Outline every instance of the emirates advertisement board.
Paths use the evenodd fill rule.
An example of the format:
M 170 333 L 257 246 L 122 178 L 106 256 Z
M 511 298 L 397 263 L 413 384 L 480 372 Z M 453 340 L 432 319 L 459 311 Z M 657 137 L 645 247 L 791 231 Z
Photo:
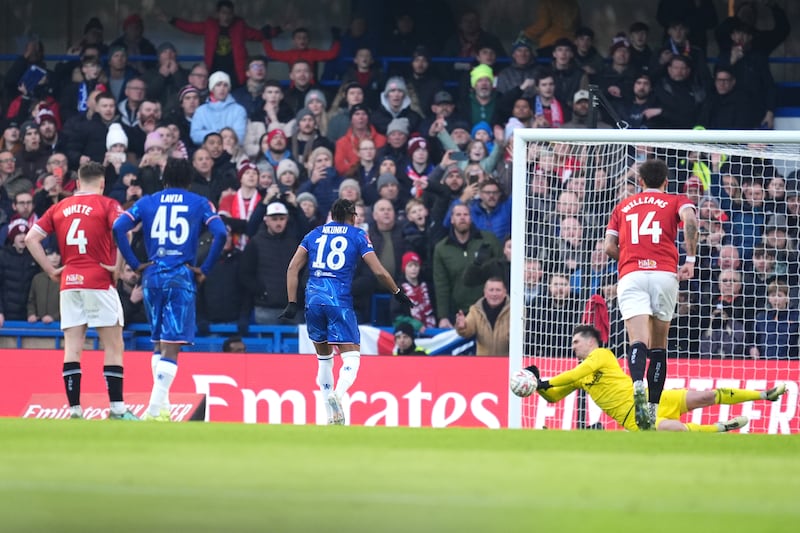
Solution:
M 349 424 L 421 427 L 445 427 L 452 426 L 499 428 L 508 426 L 508 359 L 501 358 L 430 356 L 410 357 L 364 356 L 357 380 L 344 401 Z M 314 355 L 185 353 L 179 357 L 179 372 L 172 387 L 173 421 L 198 420 L 255 423 L 327 424 L 325 407 L 315 383 L 317 365 Z M 727 368 L 724 377 L 712 377 L 704 366 L 684 360 L 670 361 L 668 388 L 687 387 L 701 389 L 727 387 L 764 389 L 784 380 L 788 391 L 778 402 L 760 402 L 709 407 L 686 415 L 685 421 L 710 423 L 743 414 L 752 420 L 744 432 L 786 434 L 799 432 L 798 401 L 799 361 L 752 362 Z M 43 418 L 66 418 L 66 404 L 61 375 L 62 352 L 51 350 L 13 350 L 0 356 L 0 416 Z M 554 405 L 535 395 L 523 401 L 523 427 L 569 429 L 578 427 L 579 402 L 574 394 Z M 151 388 L 150 353 L 126 353 L 125 366 L 125 398 L 134 413 L 143 414 Z M 102 373 L 102 352 L 83 353 L 82 405 L 95 418 L 104 418 L 108 405 Z M 600 424 L 607 429 L 616 429 L 617 425 L 588 400 L 586 424 Z M 575 360 L 562 360 L 540 365 L 556 372 L 574 367 Z

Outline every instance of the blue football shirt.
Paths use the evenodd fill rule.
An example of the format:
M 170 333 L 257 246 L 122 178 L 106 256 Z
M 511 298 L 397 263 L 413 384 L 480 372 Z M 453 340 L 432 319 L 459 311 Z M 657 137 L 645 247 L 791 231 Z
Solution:
M 327 305 L 343 307 L 352 307 L 351 284 L 359 259 L 369 252 L 375 252 L 365 230 L 348 224 L 330 222 L 316 228 L 307 234 L 300 244 L 308 253 L 309 278 L 306 288 L 306 306 L 317 305 Z

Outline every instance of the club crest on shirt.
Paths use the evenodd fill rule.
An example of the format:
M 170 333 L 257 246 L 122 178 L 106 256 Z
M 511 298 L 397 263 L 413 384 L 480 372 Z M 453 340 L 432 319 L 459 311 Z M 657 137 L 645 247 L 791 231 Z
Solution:
M 640 269 L 645 270 L 652 269 L 656 269 L 657 267 L 657 263 L 655 260 L 651 259 L 642 259 L 638 261 L 639 270 Z

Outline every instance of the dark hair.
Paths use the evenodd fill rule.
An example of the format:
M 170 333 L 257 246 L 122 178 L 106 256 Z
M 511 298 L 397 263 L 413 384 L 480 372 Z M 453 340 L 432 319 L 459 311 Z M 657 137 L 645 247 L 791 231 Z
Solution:
M 214 137 L 214 136 L 222 138 L 221 134 L 218 132 L 213 131 L 211 132 L 210 132 L 204 136 L 202 144 L 206 144 L 205 143 L 210 137 Z
M 170 157 L 167 160 L 163 173 L 163 181 L 165 187 L 172 187 L 184 189 L 188 189 L 192 181 L 193 168 L 190 162 L 186 159 L 179 159 Z
M 90 161 L 78 169 L 78 176 L 79 180 L 88 183 L 97 181 L 101 178 L 105 178 L 105 167 L 99 162 Z
M 113 94 L 109 91 L 105 91 L 98 93 L 95 97 L 95 103 L 100 103 L 98 102 L 102 99 L 110 99 L 116 102 L 116 99 Z
M 534 79 L 537 88 L 542 79 L 551 78 L 555 79 L 553 72 L 550 68 L 545 67 L 539 70 Z
M 648 188 L 658 188 L 667 180 L 668 169 L 666 164 L 663 160 L 657 159 L 649 159 L 640 165 L 638 171 L 640 176 Z
M 587 324 L 582 324 L 577 326 L 573 330 L 573 335 L 579 335 L 583 337 L 593 337 L 597 342 L 597 344 L 602 346 L 603 342 L 600 333 L 594 326 Z
M 216 10 L 219 11 L 223 8 L 226 7 L 233 11 L 235 10 L 233 2 L 229 0 L 219 0 L 216 5 Z
M 354 202 L 346 199 L 337 199 L 331 208 L 331 217 L 333 221 L 341 223 L 346 223 L 350 217 L 356 214 L 356 207 Z
M 715 76 L 720 73 L 723 72 L 728 74 L 732 77 L 735 78 L 735 74 L 732 66 L 729 65 L 717 64 L 714 69 L 714 74 Z
M 307 27 L 299 27 L 295 29 L 294 29 L 292 33 L 292 37 L 293 37 L 299 33 L 304 33 L 308 34 L 310 33 Z

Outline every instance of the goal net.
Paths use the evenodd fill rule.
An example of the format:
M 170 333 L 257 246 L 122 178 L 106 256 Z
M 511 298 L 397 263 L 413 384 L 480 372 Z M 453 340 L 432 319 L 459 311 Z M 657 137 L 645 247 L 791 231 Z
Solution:
M 713 389 L 719 387 L 766 388 L 785 380 L 789 391 L 780 402 L 717 406 L 688 414 L 686 421 L 709 423 L 745 413 L 752 421 L 744 431 L 782 433 L 797 431 L 798 413 L 800 294 L 798 244 L 800 173 L 800 132 L 740 131 L 524 129 L 514 131 L 514 142 L 510 373 L 533 362 L 546 379 L 579 364 L 571 350 L 572 328 L 583 321 L 587 302 L 593 294 L 604 297 L 609 317 L 607 347 L 614 351 L 626 373 L 628 344 L 616 301 L 617 265 L 604 254 L 603 243 L 610 213 L 619 201 L 640 191 L 636 165 L 649 158 L 663 159 L 670 169 L 668 192 L 686 195 L 697 206 L 700 233 L 694 279 L 681 283 L 677 308 L 669 335 L 667 388 Z M 552 405 L 536 394 L 522 401 L 509 392 L 509 427 L 572 429 L 588 427 L 618 428 L 581 392 Z M 682 265 L 685 256 L 682 231 L 677 240 Z

